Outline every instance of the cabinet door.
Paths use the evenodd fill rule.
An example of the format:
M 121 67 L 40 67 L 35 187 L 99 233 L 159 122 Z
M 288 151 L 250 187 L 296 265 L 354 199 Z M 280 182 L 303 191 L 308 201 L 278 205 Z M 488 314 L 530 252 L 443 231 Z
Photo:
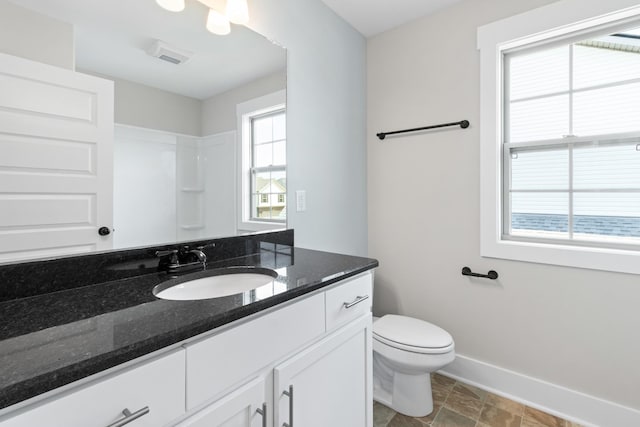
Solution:
M 265 392 L 266 386 L 264 377 L 259 377 L 241 387 L 211 404 L 201 411 L 190 417 L 175 427 L 262 427 L 267 425 L 267 418 L 269 415 L 269 405 L 266 404 L 267 397 Z
M 371 364 L 371 315 L 366 314 L 304 351 L 276 367 L 274 373 L 275 426 L 280 427 L 286 424 L 291 427 L 364 427 L 372 425 Z

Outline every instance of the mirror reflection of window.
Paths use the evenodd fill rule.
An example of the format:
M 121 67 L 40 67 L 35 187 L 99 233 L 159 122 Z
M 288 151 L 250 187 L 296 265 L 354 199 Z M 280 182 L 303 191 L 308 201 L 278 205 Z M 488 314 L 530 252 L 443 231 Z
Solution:
M 285 200 L 286 186 L 286 114 L 284 109 L 280 109 L 250 117 L 251 127 L 251 197 L 250 219 L 259 221 L 266 220 L 280 222 L 286 221 L 286 204 Z

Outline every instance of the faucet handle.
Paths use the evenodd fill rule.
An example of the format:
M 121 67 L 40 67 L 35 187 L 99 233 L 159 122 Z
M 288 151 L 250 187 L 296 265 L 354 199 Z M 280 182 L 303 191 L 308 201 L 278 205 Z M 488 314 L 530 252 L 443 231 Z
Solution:
M 178 251 L 177 249 L 172 249 L 170 250 L 156 251 L 155 254 L 156 257 L 162 257 L 170 255 L 177 255 Z
M 156 257 L 161 258 L 159 264 L 159 268 L 167 264 L 170 266 L 175 266 L 179 265 L 179 260 L 178 256 L 179 252 L 177 249 L 171 249 L 169 250 L 163 250 L 155 252 Z M 169 257 L 168 258 L 163 257 Z

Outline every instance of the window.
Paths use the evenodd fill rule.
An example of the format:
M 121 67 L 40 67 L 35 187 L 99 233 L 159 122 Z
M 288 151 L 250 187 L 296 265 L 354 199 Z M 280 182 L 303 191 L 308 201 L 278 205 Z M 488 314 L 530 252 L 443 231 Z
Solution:
M 485 256 L 625 272 L 640 273 L 640 7 L 629 2 L 630 7 L 616 11 L 602 3 L 586 11 L 576 0 L 564 0 L 478 29 L 478 43 L 481 53 L 481 254 Z
M 585 244 L 615 247 L 640 244 L 640 104 L 640 29 L 632 29 L 603 36 L 594 36 L 574 42 L 504 53 L 505 94 L 503 122 L 505 126 L 503 146 L 504 158 L 503 237 L 508 239 L 536 241 L 560 240 L 567 244 Z
M 285 194 L 287 190 L 286 167 L 286 116 L 285 91 L 280 91 L 242 103 L 237 105 L 238 128 L 239 138 L 242 148 L 239 158 L 239 230 L 256 231 L 270 230 L 286 227 L 286 216 L 287 210 Z
M 267 220 L 273 222 L 284 222 L 286 218 L 286 208 L 284 200 L 280 201 L 280 197 L 286 192 L 286 118 L 284 108 L 263 114 L 250 117 L 251 127 L 251 207 L 250 220 L 258 221 Z M 277 199 L 279 203 L 271 203 Z M 253 202 L 259 199 L 259 203 Z

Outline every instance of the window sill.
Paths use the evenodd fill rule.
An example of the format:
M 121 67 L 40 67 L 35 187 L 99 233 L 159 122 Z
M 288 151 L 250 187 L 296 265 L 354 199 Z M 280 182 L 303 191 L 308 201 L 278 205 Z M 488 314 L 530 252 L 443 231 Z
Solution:
M 286 223 L 280 222 L 273 222 L 251 221 L 241 221 L 238 225 L 238 230 L 241 231 L 256 232 L 265 231 L 282 230 L 286 229 Z
M 554 265 L 634 274 L 640 274 L 640 252 L 631 250 L 612 249 L 564 245 L 503 240 L 488 241 L 484 239 L 481 246 L 481 256 L 486 257 Z

